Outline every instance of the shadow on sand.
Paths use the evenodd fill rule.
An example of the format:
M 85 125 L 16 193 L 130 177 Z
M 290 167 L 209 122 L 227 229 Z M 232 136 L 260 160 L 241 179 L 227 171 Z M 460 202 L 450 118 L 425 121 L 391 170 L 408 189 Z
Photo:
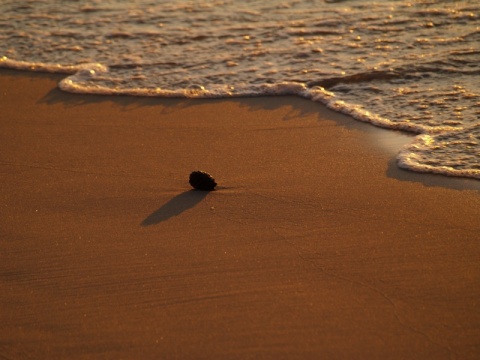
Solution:
M 167 220 L 175 216 L 179 215 L 185 211 L 195 206 L 205 198 L 209 192 L 207 191 L 190 190 L 181 193 L 177 195 L 171 199 L 166 203 L 159 208 L 142 221 L 141 226 L 145 227 L 157 224 Z
M 473 190 L 480 191 L 480 181 L 474 179 L 463 177 L 451 177 L 439 174 L 416 172 L 400 168 L 397 164 L 396 156 L 389 161 L 386 173 L 387 177 L 396 179 L 401 181 L 422 183 L 424 186 L 431 187 L 440 187 L 449 188 L 457 190 Z

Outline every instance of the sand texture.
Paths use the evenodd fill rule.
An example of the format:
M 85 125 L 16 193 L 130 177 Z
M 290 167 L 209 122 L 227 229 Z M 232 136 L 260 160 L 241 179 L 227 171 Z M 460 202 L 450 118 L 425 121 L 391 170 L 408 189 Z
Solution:
M 213 100 L 188 100 L 72 95 L 56 89 L 59 76 L 0 70 L 0 359 L 480 359 L 480 181 L 412 173 L 395 167 L 395 150 L 410 137 L 357 122 L 309 101 L 291 97 Z M 220 188 L 213 192 L 190 191 L 188 176 L 192 170 L 205 170 L 214 176 Z

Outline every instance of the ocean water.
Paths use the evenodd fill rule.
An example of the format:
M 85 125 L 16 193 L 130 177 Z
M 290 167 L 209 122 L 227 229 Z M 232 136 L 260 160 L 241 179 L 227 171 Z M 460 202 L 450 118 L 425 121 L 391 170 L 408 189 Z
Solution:
M 378 126 L 418 133 L 412 143 L 399 150 L 398 166 L 416 171 L 480 178 L 480 4 L 478 0 L 453 1 L 431 0 L 366 1 L 362 0 L 196 0 L 99 0 L 95 1 L 25 0 L 1 0 L 0 8 L 0 67 L 66 73 L 59 86 L 62 90 L 77 93 L 196 98 L 293 94 L 323 103 L 333 109 Z

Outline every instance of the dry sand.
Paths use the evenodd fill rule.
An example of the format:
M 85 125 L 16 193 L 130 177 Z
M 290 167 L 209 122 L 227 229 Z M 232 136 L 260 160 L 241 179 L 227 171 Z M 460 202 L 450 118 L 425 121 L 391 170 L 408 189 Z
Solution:
M 56 87 L 59 76 L 1 70 L 0 171 L 0 359 L 249 359 L 478 359 L 480 355 L 480 181 L 411 173 L 395 167 L 395 149 L 410 137 L 373 127 L 332 112 L 321 105 L 293 97 L 214 100 L 185 100 L 87 96 L 62 93 Z M 221 186 L 218 191 L 207 193 L 189 191 L 188 174 L 197 168 L 210 172 Z

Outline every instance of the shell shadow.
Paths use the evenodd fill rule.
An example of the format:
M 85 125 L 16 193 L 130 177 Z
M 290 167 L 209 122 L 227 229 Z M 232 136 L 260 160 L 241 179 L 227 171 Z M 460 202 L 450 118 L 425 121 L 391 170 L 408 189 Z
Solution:
M 171 199 L 166 203 L 159 208 L 142 221 L 141 226 L 145 227 L 158 224 L 180 214 L 189 209 L 195 206 L 205 198 L 209 192 L 207 191 L 190 190 L 181 193 L 177 195 Z

